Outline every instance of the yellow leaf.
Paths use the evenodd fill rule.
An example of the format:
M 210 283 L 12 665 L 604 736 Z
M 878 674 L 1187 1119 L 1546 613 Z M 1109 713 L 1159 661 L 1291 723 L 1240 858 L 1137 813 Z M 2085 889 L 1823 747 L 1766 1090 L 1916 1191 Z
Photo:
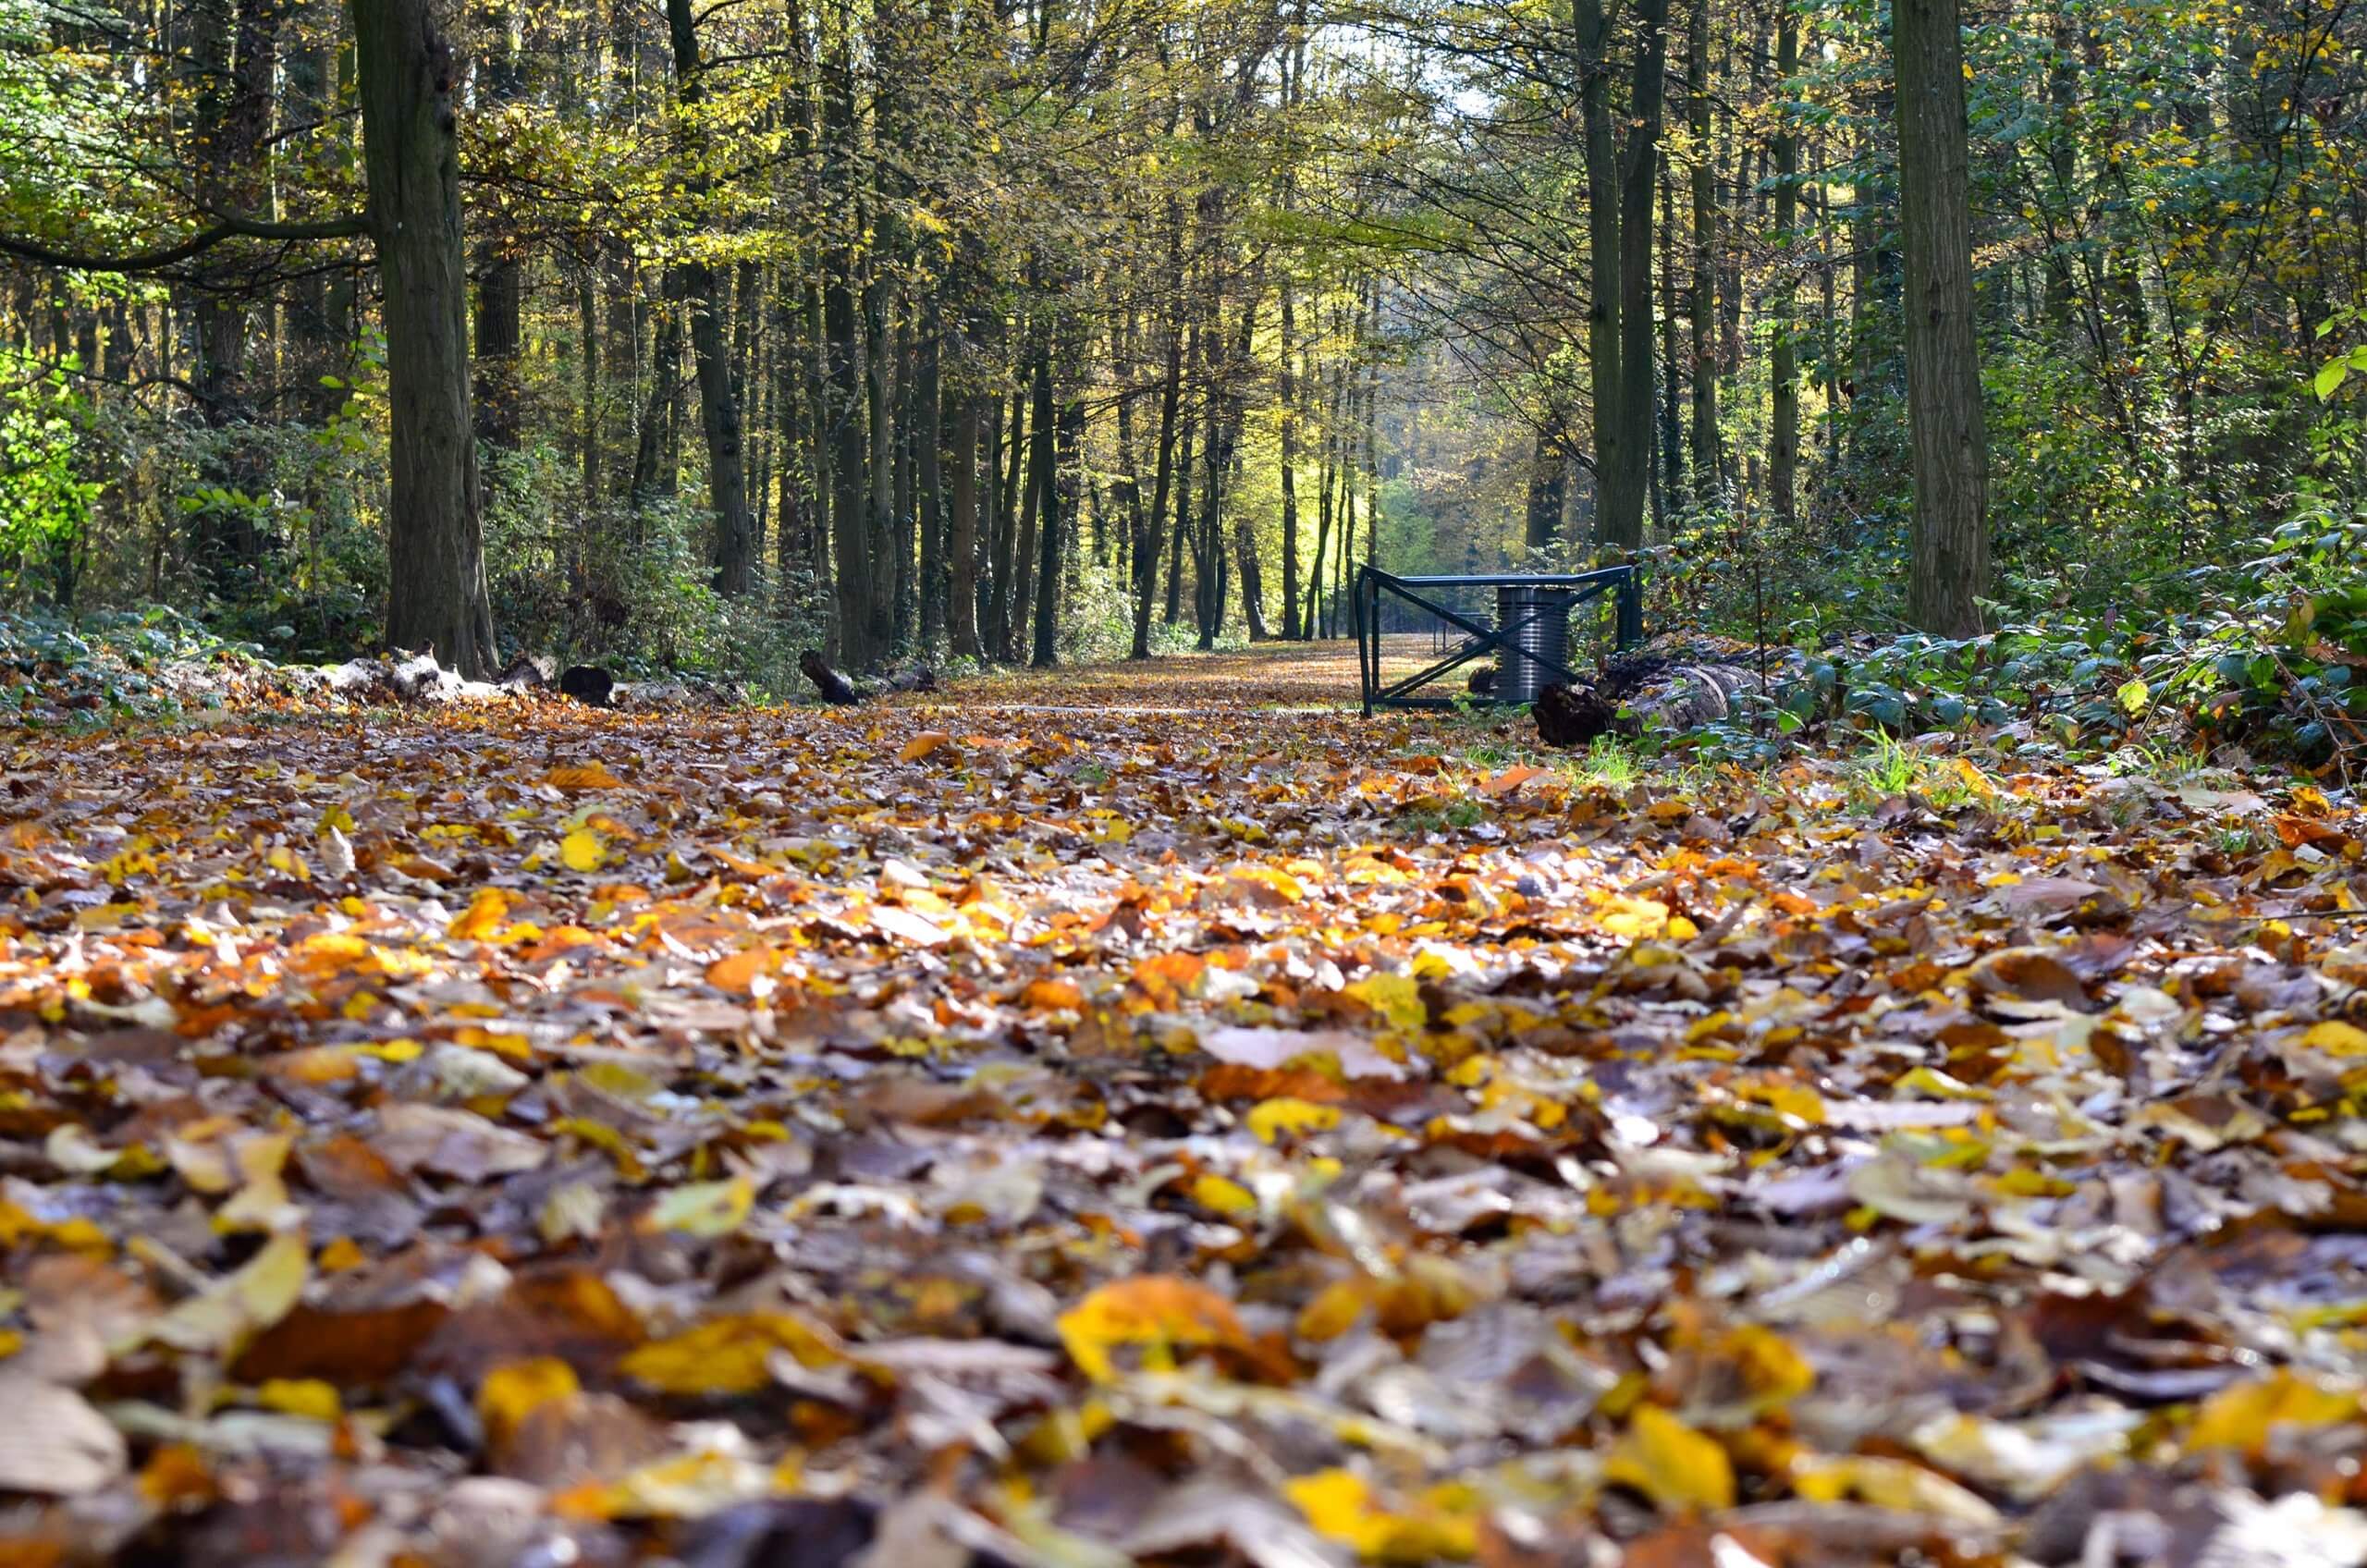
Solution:
M 326 1381 L 312 1378 L 275 1378 L 266 1380 L 256 1389 L 255 1403 L 264 1409 L 325 1423 L 337 1421 L 343 1411 L 338 1390 Z
M 1397 974 L 1377 974 L 1344 987 L 1345 994 L 1364 1002 L 1384 1017 L 1392 1026 L 1402 1030 L 1420 1030 L 1429 1022 L 1427 1008 L 1421 998 L 1419 982 L 1409 976 Z
M 1262 1101 L 1252 1109 L 1245 1119 L 1248 1128 L 1261 1142 L 1272 1145 L 1284 1133 L 1294 1134 L 1329 1130 L 1338 1125 L 1342 1116 L 1338 1109 L 1291 1096 L 1279 1096 Z
M 1735 1482 L 1731 1461 L 1723 1448 L 1713 1439 L 1693 1429 L 1675 1415 L 1654 1404 L 1637 1406 L 1627 1430 L 1615 1446 L 1604 1469 L 1605 1479 L 1628 1485 L 1644 1493 L 1664 1513 L 1725 1509 L 1735 1504 Z
M 658 1391 L 681 1395 L 747 1394 L 763 1389 L 771 1381 L 770 1362 L 775 1352 L 785 1352 L 808 1368 L 829 1365 L 841 1359 L 837 1347 L 819 1331 L 800 1319 L 784 1313 L 753 1313 L 716 1319 L 672 1337 L 640 1347 L 624 1357 L 619 1367 L 628 1376 Z
M 2349 1023 L 2336 1020 L 2327 1020 L 2312 1025 L 2304 1035 L 2304 1044 L 2336 1057 L 2367 1056 L 2367 1031 Z
M 293 1145 L 293 1137 L 284 1134 L 249 1136 L 239 1142 L 233 1155 L 244 1185 L 214 1217 L 214 1228 L 220 1233 L 276 1230 L 301 1217 L 303 1210 L 292 1203 L 281 1174 Z
M 599 870 L 607 859 L 607 848 L 604 839 L 595 831 L 587 827 L 578 827 L 569 832 L 563 839 L 560 850 L 562 861 L 570 869 L 580 873 L 588 874 Z
M 276 1232 L 242 1268 L 174 1306 L 139 1336 L 182 1349 L 233 1357 L 253 1336 L 283 1319 L 300 1299 L 310 1275 L 309 1246 L 300 1231 Z
M 1258 1211 L 1257 1199 L 1245 1187 L 1224 1177 L 1211 1173 L 1203 1173 L 1194 1181 L 1191 1191 L 1194 1201 L 1205 1208 L 1234 1218 L 1254 1217 Z
M 1301 1310 L 1294 1329 L 1299 1338 L 1315 1342 L 1326 1342 L 1344 1333 L 1361 1318 L 1367 1307 L 1370 1292 L 1362 1280 L 1343 1280 L 1325 1287 Z
M 2000 1522 L 1999 1512 L 1982 1498 L 1936 1472 L 1907 1461 L 1880 1456 L 1854 1455 L 1811 1464 L 1793 1476 L 1795 1492 L 1809 1501 L 1830 1504 L 1853 1500 L 1887 1511 L 1921 1514 L 1970 1525 L 1993 1525 Z
M 2202 1406 L 2186 1438 L 2188 1452 L 2217 1447 L 2233 1448 L 2256 1455 L 2263 1450 L 2274 1428 L 2280 1426 L 2318 1427 L 2360 1419 L 2361 1403 L 2359 1390 L 2330 1388 L 2281 1368 L 2268 1378 L 2230 1386 L 2211 1396 Z
M 1753 1409 L 1763 1412 L 1776 1408 L 1808 1392 L 1816 1382 L 1813 1367 L 1795 1346 L 1782 1335 L 1762 1326 L 1746 1325 L 1722 1337 L 1717 1352 L 1738 1367 L 1744 1386 L 1751 1392 Z
M 1347 1470 L 1335 1468 L 1294 1478 L 1284 1485 L 1284 1492 L 1317 1533 L 1352 1548 L 1361 1556 L 1380 1561 L 1408 1563 L 1472 1557 L 1478 1550 L 1477 1527 L 1467 1507 L 1453 1512 L 1440 1506 L 1440 1497 L 1449 1495 L 1465 1501 L 1466 1493 L 1440 1488 L 1415 1508 L 1397 1512 L 1382 1504 L 1363 1478 Z
M 1120 1374 L 1110 1353 L 1121 1345 L 1141 1347 L 1145 1365 L 1160 1370 L 1172 1366 L 1175 1347 L 1241 1346 L 1246 1336 L 1231 1303 L 1206 1286 L 1175 1276 L 1147 1275 L 1113 1281 L 1099 1287 L 1058 1319 L 1058 1329 L 1073 1362 L 1090 1378 L 1101 1383 L 1115 1380 Z
M 1610 935 L 1633 940 L 1646 939 L 1660 937 L 1666 931 L 1670 917 L 1667 906 L 1660 902 L 1615 893 L 1603 901 L 1598 915 L 1601 928 Z
M 476 1410 L 490 1444 L 497 1451 L 509 1441 L 528 1415 L 542 1405 L 580 1392 L 580 1384 L 572 1368 L 565 1361 L 545 1355 L 496 1366 L 486 1374 L 477 1392 Z
M 938 730 L 926 730 L 917 734 L 902 747 L 899 753 L 898 761 L 908 763 L 925 759 L 938 750 L 953 743 L 949 733 Z
M 738 1230 L 751 1212 L 755 1195 L 754 1182 L 744 1173 L 730 1180 L 691 1184 L 677 1188 L 659 1200 L 647 1214 L 649 1228 L 677 1231 L 701 1239 L 717 1239 Z

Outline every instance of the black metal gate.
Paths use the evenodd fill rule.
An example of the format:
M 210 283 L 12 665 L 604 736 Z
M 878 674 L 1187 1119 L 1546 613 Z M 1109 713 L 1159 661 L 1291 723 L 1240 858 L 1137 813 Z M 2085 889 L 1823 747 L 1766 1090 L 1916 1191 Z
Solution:
M 1639 567 L 1625 565 L 1570 574 L 1499 573 L 1404 577 L 1367 564 L 1359 567 L 1352 604 L 1358 644 L 1362 706 L 1367 717 L 1377 708 L 1441 709 L 1454 706 L 1457 697 L 1420 690 L 1481 656 L 1495 654 L 1510 668 L 1539 679 L 1521 683 L 1526 687 L 1558 680 L 1577 683 L 1585 680 L 1554 650 L 1570 645 L 1559 637 L 1539 637 L 1539 617 L 1568 614 L 1590 601 L 1611 599 L 1613 646 L 1623 649 L 1642 640 Z M 1387 680 L 1383 669 L 1391 620 L 1399 622 L 1393 635 L 1428 637 L 1429 662 L 1409 674 Z M 1493 602 L 1515 606 L 1508 617 L 1493 614 Z M 1490 604 L 1474 602 L 1475 592 L 1483 590 Z

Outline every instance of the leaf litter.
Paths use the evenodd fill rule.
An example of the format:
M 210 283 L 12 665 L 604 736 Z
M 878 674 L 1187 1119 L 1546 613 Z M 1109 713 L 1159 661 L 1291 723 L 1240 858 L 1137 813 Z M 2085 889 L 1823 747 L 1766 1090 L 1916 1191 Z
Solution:
M 7 751 L 0 855 L 0 1487 L 7 1562 L 783 1562 L 1641 1563 L 2356 1562 L 2367 1549 L 2367 1023 L 2359 817 L 2312 787 L 2254 778 L 2243 791 L 1964 760 L 1982 788 L 1863 801 L 1842 760 L 1598 785 L 1570 768 L 1465 760 L 1469 727 L 1291 710 L 1299 667 L 1234 659 L 1127 675 L 1141 711 L 1012 680 L 840 713 L 595 714 L 547 702 L 18 737 Z

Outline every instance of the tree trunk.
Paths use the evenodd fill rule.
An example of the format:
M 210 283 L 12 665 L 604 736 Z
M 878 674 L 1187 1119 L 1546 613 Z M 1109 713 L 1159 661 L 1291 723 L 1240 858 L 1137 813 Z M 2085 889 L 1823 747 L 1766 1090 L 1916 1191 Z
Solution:
M 483 558 L 475 444 L 472 419 L 468 297 L 452 87 L 458 74 L 449 43 L 437 28 L 432 0 L 354 0 L 352 10 L 372 231 L 382 277 L 390 423 L 387 641 L 400 650 L 433 649 L 441 661 L 472 678 L 491 674 L 497 654 Z
M 1007 422 L 1001 414 L 1000 395 L 996 395 L 996 432 L 987 447 L 991 472 L 997 479 L 991 534 L 987 625 L 984 630 L 987 657 L 1008 660 L 1012 637 L 1017 566 L 1015 543 L 1020 478 L 1024 466 L 1026 387 L 1014 388 Z
M 522 340 L 523 267 L 508 235 L 490 233 L 477 240 L 478 283 L 475 327 L 475 384 L 476 424 L 481 440 L 497 451 L 509 454 L 518 448 L 521 432 L 519 370 Z M 506 5 L 495 6 L 486 30 L 493 43 L 481 71 L 484 102 L 495 108 L 515 103 L 525 92 L 520 34 Z
M 1694 160 L 1691 172 L 1690 195 L 1693 238 L 1690 347 L 1692 361 L 1691 453 L 1698 503 L 1711 501 L 1721 470 L 1717 404 L 1717 204 L 1708 58 L 1711 0 L 1695 0 L 1688 31 L 1687 83 Z
M 1524 543 L 1533 552 L 1548 551 L 1557 539 L 1566 492 L 1567 463 L 1549 431 L 1539 430 L 1535 437 L 1528 478 Z
M 1680 410 L 1682 389 L 1678 331 L 1679 313 L 1674 172 L 1672 161 L 1663 153 L 1660 161 L 1659 190 L 1661 247 L 1661 362 L 1659 411 L 1661 464 L 1654 519 L 1656 528 L 1665 530 L 1670 521 L 1685 508 L 1683 422 Z
M 1652 303 L 1653 202 L 1658 173 L 1665 54 L 1666 0 L 1637 0 L 1634 13 L 1640 34 L 1625 113 L 1628 128 L 1622 151 L 1619 281 L 1620 390 L 1615 410 L 1623 427 L 1613 451 L 1617 465 L 1604 496 L 1600 525 L 1604 542 L 1630 549 L 1643 544 L 1643 516 L 1651 470 L 1654 361 Z
M 1908 619 L 1922 629 L 1952 637 L 1977 633 L 1981 626 L 1976 596 L 1985 589 L 1988 573 L 1985 429 L 1973 312 L 1967 125 L 1958 0 L 1895 0 L 1894 20 L 1900 178 L 1901 241 L 1905 268 L 1905 330 L 1915 486 Z
M 965 375 L 957 385 L 950 457 L 952 465 L 950 520 L 948 613 L 950 647 L 956 656 L 976 659 L 982 655 L 977 620 L 978 487 L 980 418 L 980 393 Z
M 1050 668 L 1057 665 L 1057 618 L 1061 594 L 1062 499 L 1057 476 L 1056 436 L 1049 333 L 1041 336 L 1034 374 L 1031 485 L 1041 496 L 1031 668 Z
M 1795 263 L 1797 209 L 1798 135 L 1790 115 L 1779 105 L 1780 119 L 1772 147 L 1776 187 L 1773 195 L 1777 254 L 1773 294 L 1770 377 L 1772 386 L 1769 464 L 1772 508 L 1775 519 L 1787 526 L 1796 521 L 1797 469 L 1799 442 L 1799 396 L 1796 328 L 1797 273 Z M 1797 11 L 1787 3 L 1782 6 L 1777 46 L 1778 93 L 1787 95 L 1798 66 L 1798 22 Z
M 877 257 L 863 289 L 865 387 L 869 436 L 866 472 L 868 508 L 863 533 L 871 561 L 865 613 L 865 645 L 877 660 L 890 651 L 895 636 L 895 594 L 902 570 L 897 544 L 894 384 L 896 377 L 892 284 L 877 270 Z
M 1625 116 L 1629 125 L 1623 147 L 1615 132 L 1611 94 L 1610 22 L 1601 0 L 1573 0 L 1588 191 L 1591 287 L 1588 343 L 1595 410 L 1595 463 L 1598 478 L 1597 536 L 1601 543 L 1628 549 L 1642 545 L 1644 510 L 1650 476 L 1652 359 L 1651 283 L 1652 213 L 1665 57 L 1666 0 L 1639 0 L 1635 13 L 1640 34 Z
M 1303 631 L 1300 606 L 1299 514 L 1296 481 L 1298 456 L 1297 378 L 1294 282 L 1286 271 L 1281 284 L 1279 365 L 1280 472 L 1282 508 L 1283 594 L 1283 639 L 1298 641 Z
M 1144 514 L 1146 521 L 1134 544 L 1134 629 L 1130 657 L 1145 660 L 1150 656 L 1149 639 L 1159 562 L 1164 545 L 1165 521 L 1175 471 L 1176 430 L 1183 374 L 1183 338 L 1171 320 L 1166 331 L 1167 349 L 1157 446 L 1153 502 Z
M 1616 135 L 1612 105 L 1613 68 L 1608 55 L 1612 23 L 1601 0 L 1573 0 L 1588 217 L 1589 284 L 1588 353 L 1592 402 L 1594 466 L 1606 500 L 1616 489 L 1621 462 L 1620 446 L 1628 427 L 1622 411 L 1621 335 L 1621 221 Z M 1597 538 L 1603 543 L 1621 543 L 1610 506 L 1597 507 Z
M 941 462 L 944 414 L 941 382 L 942 323 L 932 304 L 919 346 L 914 439 L 916 449 L 916 508 L 920 536 L 919 627 L 923 649 L 934 650 L 944 632 L 947 596 L 945 585 L 943 476 Z

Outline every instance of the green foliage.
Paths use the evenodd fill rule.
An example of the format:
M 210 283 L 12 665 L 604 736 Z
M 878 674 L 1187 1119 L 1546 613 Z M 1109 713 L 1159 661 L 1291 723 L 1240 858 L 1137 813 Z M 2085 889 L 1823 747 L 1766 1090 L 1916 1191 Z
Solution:
M 24 354 L 0 348 L 0 599 L 20 599 L 35 592 L 59 606 L 72 604 L 86 554 L 86 532 L 101 484 L 84 476 L 78 448 L 90 409 L 71 381 L 72 361 L 51 369 Z
M 617 503 L 579 515 L 555 450 L 539 446 L 489 457 L 490 498 L 485 514 L 489 585 L 497 627 L 511 650 L 546 654 L 560 663 L 600 663 L 637 677 L 673 673 L 743 682 L 760 696 L 785 697 L 803 691 L 796 656 L 825 638 L 823 597 L 809 579 L 763 583 L 745 601 L 726 600 L 714 591 L 705 552 L 706 520 L 700 510 L 670 497 L 634 508 Z

